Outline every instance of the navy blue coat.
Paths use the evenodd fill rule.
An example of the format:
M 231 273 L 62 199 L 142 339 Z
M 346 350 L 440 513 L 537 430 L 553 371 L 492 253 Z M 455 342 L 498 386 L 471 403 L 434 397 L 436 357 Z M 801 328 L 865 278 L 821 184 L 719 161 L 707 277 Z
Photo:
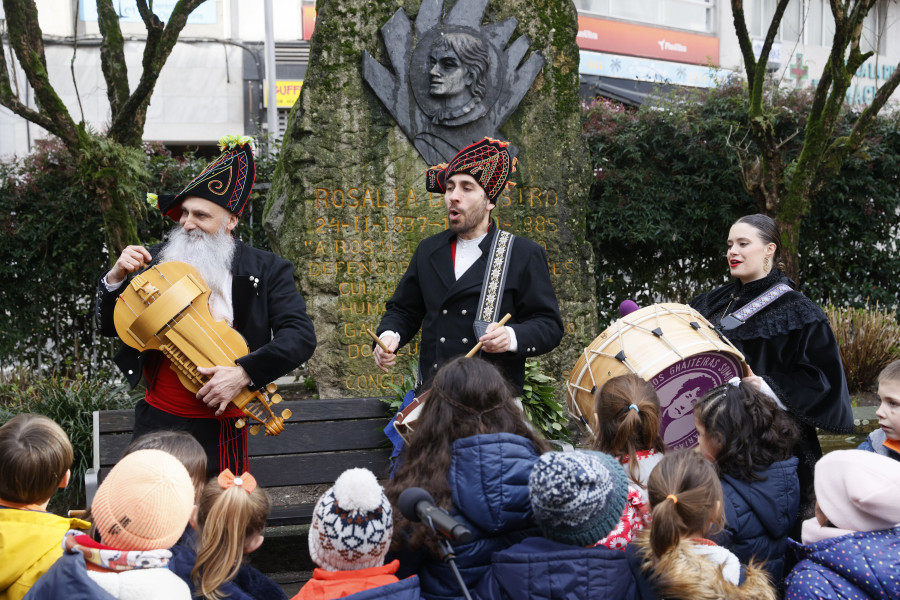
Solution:
M 603 546 L 587 548 L 560 543 L 543 538 L 530 538 L 494 555 L 490 569 L 472 595 L 474 600 L 490 600 L 551 599 L 582 600 L 606 598 L 620 600 L 637 600 L 635 580 L 629 567 L 625 552 L 611 549 Z
M 726 525 L 722 533 L 710 537 L 717 543 L 729 549 L 746 565 L 751 559 L 766 561 L 765 568 L 772 576 L 773 583 L 783 581 L 788 536 L 796 521 L 800 499 L 800 488 L 797 474 L 798 458 L 792 457 L 784 461 L 776 462 L 758 474 L 767 478 L 763 481 L 746 482 L 727 475 L 722 476 Z
M 453 506 L 450 513 L 471 530 L 474 537 L 470 542 L 454 545 L 457 565 L 468 589 L 473 590 L 490 567 L 492 557 L 495 553 L 537 533 L 533 518 L 528 488 L 528 479 L 539 454 L 528 439 L 513 434 L 502 433 L 472 436 L 455 441 L 452 448 L 452 460 L 447 480 L 451 489 Z M 412 573 L 418 573 L 423 598 L 438 600 L 463 597 L 459 585 L 448 565 L 427 552 L 407 550 L 391 557 L 401 560 L 401 568 L 396 575 L 401 578 Z
M 63 598 L 67 600 L 116 600 L 114 596 L 107 592 L 88 576 L 86 568 L 84 555 L 80 553 L 64 553 L 45 574 L 41 576 L 25 596 L 23 600 L 40 600 L 54 598 Z
M 791 540 L 790 544 L 800 560 L 786 579 L 786 600 L 804 600 L 808 599 L 839 600 L 878 598 L 900 598 L 900 527 L 887 530 L 872 532 L 859 532 L 804 545 Z
M 349 600 L 418 600 L 421 598 L 419 585 L 419 581 L 417 577 L 410 577 L 391 584 L 381 586 L 353 594 L 343 597 Z
M 232 600 L 287 600 L 287 596 L 281 588 L 258 570 L 248 565 L 242 565 L 234 579 L 218 587 L 220 594 Z M 193 536 L 186 534 L 171 550 L 173 555 L 169 564 L 169 569 L 187 583 L 193 597 L 197 592 L 194 583 L 190 576 L 196 562 L 196 552 L 191 543 Z

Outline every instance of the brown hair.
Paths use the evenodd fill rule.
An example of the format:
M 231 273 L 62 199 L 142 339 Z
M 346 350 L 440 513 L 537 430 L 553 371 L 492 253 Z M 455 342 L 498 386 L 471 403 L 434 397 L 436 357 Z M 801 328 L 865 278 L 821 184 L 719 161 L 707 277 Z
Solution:
M 782 270 L 785 268 L 784 264 L 781 260 L 781 235 L 777 224 L 774 219 L 764 214 L 758 213 L 739 218 L 735 223 L 745 223 L 757 230 L 760 238 L 764 244 L 772 243 L 777 245 L 772 257 L 773 265 Z
M 434 378 L 406 454 L 406 460 L 384 490 L 395 507 L 400 493 L 408 487 L 417 486 L 427 490 L 434 498 L 436 505 L 448 510 L 452 508 L 452 499 L 447 477 L 452 459 L 452 445 L 456 440 L 480 434 L 511 433 L 528 439 L 539 455 L 550 450 L 548 443 L 532 431 L 525 422 L 523 413 L 514 403 L 515 391 L 493 365 L 481 359 L 460 357 L 447 363 L 439 369 Z M 437 545 L 426 524 L 409 522 L 399 511 L 394 511 L 395 531 L 407 531 L 409 536 L 395 535 L 393 545 L 395 549 L 407 545 L 414 549 L 426 546 L 438 553 Z
M 607 453 L 622 461 L 627 457 L 627 470 L 632 481 L 638 481 L 639 477 L 638 451 L 654 450 L 658 452 L 666 452 L 666 447 L 659 433 L 659 398 L 652 385 L 637 375 L 631 373 L 611 378 L 596 391 L 594 399 L 598 423 L 591 441 L 591 449 Z M 636 406 L 637 410 L 631 409 L 632 405 Z
M 720 481 L 712 465 L 694 450 L 680 450 L 668 453 L 653 470 L 648 479 L 648 496 L 652 508 L 649 538 L 651 551 L 658 558 L 677 545 L 684 537 L 698 533 L 705 534 L 710 528 L 711 520 L 713 526 L 720 528 L 724 525 L 723 494 Z
M 884 381 L 900 382 L 900 360 L 896 360 L 888 364 L 879 374 L 877 380 L 879 385 Z
M 165 452 L 173 456 L 183 464 L 191 478 L 195 491 L 195 504 L 199 503 L 200 496 L 207 482 L 206 472 L 207 456 L 201 444 L 191 435 L 184 431 L 160 430 L 148 433 L 132 440 L 122 453 L 123 457 L 138 450 L 147 449 L 157 449 Z
M 694 408 L 695 422 L 703 427 L 706 437 L 718 448 L 714 465 L 719 473 L 726 474 L 746 482 L 765 480 L 756 472 L 766 468 L 774 462 L 784 460 L 791 456 L 793 447 L 800 437 L 799 429 L 790 415 L 779 408 L 773 400 L 742 381 L 738 386 L 728 384 L 713 389 L 697 402 Z
M 53 496 L 73 463 L 74 457 L 72 445 L 65 431 L 49 417 L 36 414 L 18 414 L 0 428 L 0 499 L 21 504 L 38 504 L 46 502 Z
M 217 600 L 221 597 L 218 590 L 221 585 L 235 577 L 241 565 L 247 540 L 263 531 L 269 511 L 270 502 L 267 492 L 259 485 L 249 494 L 244 487 L 235 485 L 226 489 L 221 487 L 217 479 L 211 479 L 205 486 L 198 505 L 197 522 L 199 533 L 197 558 L 191 574 L 198 595 Z

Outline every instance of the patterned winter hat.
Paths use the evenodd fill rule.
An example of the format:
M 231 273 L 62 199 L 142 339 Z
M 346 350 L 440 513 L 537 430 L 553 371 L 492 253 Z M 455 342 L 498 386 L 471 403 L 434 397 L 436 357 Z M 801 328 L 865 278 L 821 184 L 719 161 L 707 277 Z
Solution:
M 381 566 L 391 541 L 393 528 L 392 508 L 373 472 L 363 468 L 353 468 L 342 473 L 331 488 L 321 497 L 315 508 L 308 538 L 310 556 L 319 567 L 328 571 L 355 570 Z
M 455 174 L 463 173 L 472 176 L 485 191 L 489 201 L 493 204 L 506 187 L 509 178 L 516 170 L 515 148 L 507 142 L 484 137 L 482 140 L 464 148 L 448 163 L 430 167 L 426 172 L 426 189 L 431 192 L 443 194 L 446 190 L 446 181 Z
M 616 527 L 622 516 L 628 494 L 628 484 L 624 469 L 614 458 L 604 453 L 587 451 L 553 452 L 543 454 L 535 464 L 529 479 L 529 488 L 535 520 L 546 538 L 568 544 L 582 546 L 592 545 L 606 536 Z
M 225 208 L 233 214 L 240 215 L 250 197 L 255 180 L 256 170 L 251 144 L 253 137 L 230 135 L 222 138 L 219 142 L 219 148 L 223 152 L 177 195 L 166 194 L 162 195 L 148 194 L 148 203 L 159 209 L 160 213 L 176 221 L 181 217 L 181 203 L 187 196 L 195 196 L 203 198 Z
M 194 489 L 192 480 L 181 462 L 168 453 L 155 449 L 137 450 L 122 458 L 112 469 L 99 487 L 91 507 L 91 513 L 103 544 L 122 551 L 167 549 L 174 545 L 185 531 L 194 505 Z

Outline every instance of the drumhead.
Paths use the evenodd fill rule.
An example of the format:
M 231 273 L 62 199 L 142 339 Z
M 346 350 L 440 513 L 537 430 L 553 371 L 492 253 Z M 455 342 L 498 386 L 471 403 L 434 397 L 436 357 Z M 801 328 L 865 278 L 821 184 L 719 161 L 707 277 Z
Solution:
M 687 448 L 697 444 L 697 435 L 693 421 L 693 404 L 712 388 L 723 384 L 733 377 L 741 375 L 745 367 L 743 355 L 726 339 L 719 334 L 705 318 L 686 304 L 665 303 L 648 306 L 629 314 L 614 322 L 583 351 L 570 374 L 567 384 L 567 401 L 571 414 L 580 420 L 583 427 L 590 433 L 594 409 L 593 395 L 608 379 L 633 372 L 652 384 L 660 399 L 661 434 L 670 449 Z
M 712 389 L 725 383 L 732 378 L 741 376 L 741 364 L 735 355 L 719 352 L 707 352 L 696 355 L 672 365 L 655 376 L 650 382 L 656 391 L 660 401 L 660 432 L 663 440 L 670 450 L 695 447 L 698 441 L 693 415 L 694 404 L 704 395 Z

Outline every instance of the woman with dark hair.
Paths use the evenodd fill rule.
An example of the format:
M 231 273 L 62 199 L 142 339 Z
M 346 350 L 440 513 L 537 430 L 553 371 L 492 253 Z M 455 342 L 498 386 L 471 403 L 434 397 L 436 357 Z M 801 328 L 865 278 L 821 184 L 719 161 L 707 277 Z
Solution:
M 421 487 L 432 495 L 437 506 L 442 507 L 472 531 L 472 541 L 453 545 L 457 563 L 465 584 L 471 591 L 489 568 L 492 554 L 519 541 L 535 528 L 529 496 L 528 481 L 533 466 L 541 454 L 549 450 L 549 445 L 529 428 L 515 404 L 513 389 L 493 365 L 480 359 L 461 357 L 446 363 L 436 374 L 407 450 L 405 461 L 384 491 L 395 506 L 400 493 L 410 487 Z M 461 596 L 460 588 L 449 566 L 441 561 L 436 537 L 426 524 L 410 522 L 395 509 L 394 556 L 401 560 L 400 578 L 418 572 L 423 597 L 432 599 L 457 598 Z
M 826 316 L 819 306 L 795 289 L 795 284 L 783 273 L 779 259 L 780 233 L 774 220 L 764 214 L 744 216 L 732 225 L 728 236 L 726 256 L 733 282 L 699 296 L 690 305 L 704 316 L 743 353 L 752 372 L 744 381 L 773 399 L 780 407 L 788 411 L 798 423 L 801 432 L 793 453 L 800 459 L 798 470 L 802 495 L 811 495 L 814 465 L 822 455 L 815 428 L 838 433 L 853 432 L 853 420 L 848 390 L 838 346 Z M 777 297 L 757 312 L 749 304 L 764 294 Z M 812 508 L 811 498 L 805 497 L 801 502 L 801 512 Z

